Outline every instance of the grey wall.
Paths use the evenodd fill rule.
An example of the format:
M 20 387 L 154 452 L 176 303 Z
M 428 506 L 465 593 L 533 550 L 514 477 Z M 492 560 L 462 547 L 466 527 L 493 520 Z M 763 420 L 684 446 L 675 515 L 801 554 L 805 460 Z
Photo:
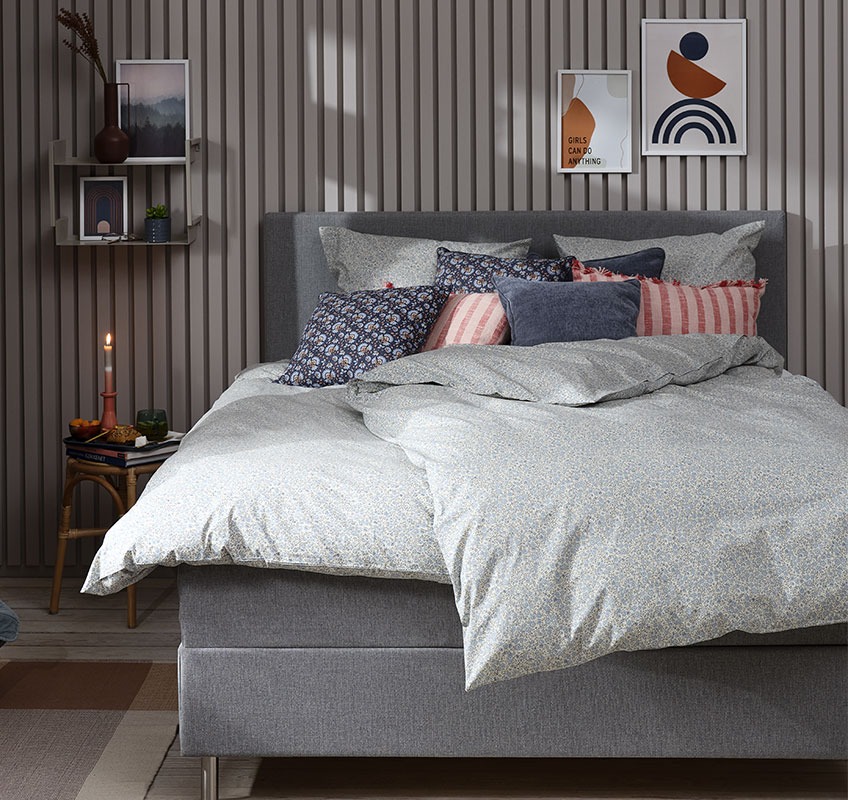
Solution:
M 98 415 L 101 338 L 108 329 L 115 333 L 119 419 L 130 422 L 137 407 L 165 406 L 179 430 L 194 423 L 240 367 L 259 358 L 259 223 L 265 210 L 328 209 L 577 209 L 780 208 L 789 212 L 790 368 L 819 380 L 840 402 L 846 398 L 845 163 L 845 44 L 848 14 L 841 0 L 277 0 L 79 0 L 74 7 L 92 12 L 106 62 L 118 58 L 191 58 L 193 126 L 204 141 L 197 207 L 206 217 L 201 235 L 191 248 L 54 248 L 48 195 L 47 148 L 51 138 L 68 138 L 72 152 L 85 154 L 101 120 L 101 90 L 87 65 L 61 47 L 54 17 L 60 3 L 47 0 L 3 0 L 0 21 L 3 191 L 0 200 L 2 272 L 0 392 L 3 450 L 0 472 L 0 571 L 22 574 L 48 571 L 53 560 L 63 466 L 59 439 L 70 417 Z M 745 158 L 636 158 L 632 176 L 560 176 L 553 171 L 552 120 L 556 68 L 628 68 L 634 70 L 634 135 L 637 131 L 641 17 L 747 17 L 749 24 L 749 155 Z M 161 172 L 133 174 L 134 219 L 149 198 L 170 197 L 172 178 Z M 108 517 L 108 507 L 89 489 L 81 493 L 82 522 Z M 78 565 L 89 562 L 98 540 L 85 540 L 70 550 Z

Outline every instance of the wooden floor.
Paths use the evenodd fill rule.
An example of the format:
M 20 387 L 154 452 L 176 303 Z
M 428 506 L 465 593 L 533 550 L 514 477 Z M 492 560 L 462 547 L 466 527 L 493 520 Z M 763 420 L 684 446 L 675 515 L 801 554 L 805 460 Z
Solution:
M 126 624 L 126 592 L 102 597 L 80 594 L 82 579 L 66 579 L 63 584 L 58 615 L 51 615 L 47 613 L 51 583 L 50 579 L 0 578 L 0 596 L 21 618 L 21 634 L 16 642 L 0 649 L 0 660 L 110 660 L 176 662 L 176 650 L 180 640 L 176 583 L 169 579 L 150 578 L 137 585 L 137 628 L 129 629 Z
M 422 800 L 481 798 L 561 798 L 567 800 L 598 798 L 688 800 L 802 799 L 843 800 L 848 797 L 848 769 L 845 762 L 787 761 L 621 760 L 347 759 L 221 759 L 221 800 L 237 798 L 336 798 L 415 798 Z M 23 631 L 18 641 L 0 649 L 0 660 L 128 660 L 174 662 L 179 641 L 178 604 L 174 580 L 148 579 L 138 584 L 138 628 L 126 628 L 126 594 L 98 597 L 79 594 L 80 579 L 65 581 L 58 615 L 47 614 L 50 580 L 0 578 L 0 597 L 21 616 Z M 149 800 L 193 800 L 198 797 L 198 759 L 180 758 L 177 740 L 148 793 Z

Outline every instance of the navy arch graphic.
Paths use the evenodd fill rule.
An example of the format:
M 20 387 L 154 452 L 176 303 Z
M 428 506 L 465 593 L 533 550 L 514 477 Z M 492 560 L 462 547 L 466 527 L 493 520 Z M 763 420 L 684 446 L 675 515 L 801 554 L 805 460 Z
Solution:
M 688 117 L 703 118 L 712 122 L 721 143 L 725 143 L 724 132 L 726 131 L 726 141 L 733 144 L 737 142 L 736 131 L 730 118 L 725 111 L 715 104 L 705 99 L 690 98 L 673 103 L 658 117 L 652 132 L 652 143 L 657 144 L 668 144 L 674 127 Z M 702 129 L 708 135 L 709 130 L 703 123 L 697 122 L 686 128 L 693 129 Z M 679 144 L 682 134 L 679 130 L 674 142 Z M 707 135 L 707 140 L 711 143 L 715 142 Z M 668 119 L 674 114 L 673 120 Z

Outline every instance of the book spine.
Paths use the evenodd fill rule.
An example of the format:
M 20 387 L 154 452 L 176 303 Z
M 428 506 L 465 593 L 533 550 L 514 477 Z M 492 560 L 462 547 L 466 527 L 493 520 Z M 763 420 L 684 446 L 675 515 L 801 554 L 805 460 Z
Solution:
M 66 455 L 71 458 L 101 463 L 113 466 L 122 467 L 128 466 L 128 462 L 124 459 L 119 457 L 104 455 L 100 453 L 82 449 L 78 449 L 70 447 L 66 447 Z

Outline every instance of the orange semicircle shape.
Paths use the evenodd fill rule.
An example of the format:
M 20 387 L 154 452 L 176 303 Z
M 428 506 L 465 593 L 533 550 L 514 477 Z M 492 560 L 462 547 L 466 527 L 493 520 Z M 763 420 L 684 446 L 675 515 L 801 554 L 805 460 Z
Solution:
M 667 72 L 672 85 L 685 96 L 702 99 L 715 95 L 725 87 L 727 83 L 672 50 L 669 54 L 667 62 Z
M 587 155 L 596 124 L 594 116 L 585 104 L 578 98 L 573 98 L 561 120 L 562 130 L 562 142 L 561 163 L 565 169 L 573 169 L 578 165 L 581 159 Z

